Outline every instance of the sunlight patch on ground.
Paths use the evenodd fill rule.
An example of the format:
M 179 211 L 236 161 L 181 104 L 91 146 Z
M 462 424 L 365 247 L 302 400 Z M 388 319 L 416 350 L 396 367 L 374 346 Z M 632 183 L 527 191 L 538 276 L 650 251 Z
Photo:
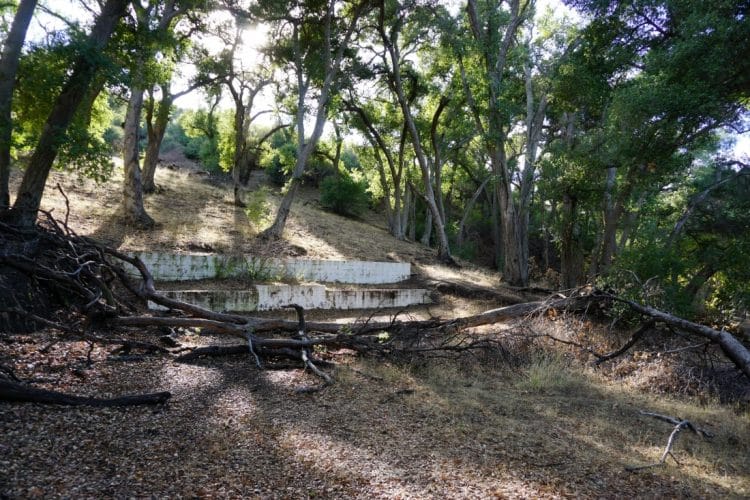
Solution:
M 213 387 L 217 387 L 221 385 L 224 379 L 222 372 L 217 368 L 206 366 L 193 365 L 184 363 L 166 363 L 161 370 L 160 378 L 163 382 L 166 390 L 173 391 L 190 391 L 203 390 Z
M 422 264 L 418 266 L 420 271 L 427 277 L 431 279 L 445 281 L 465 281 L 477 286 L 492 288 L 500 286 L 500 278 L 497 273 L 467 266 L 457 269 L 438 264 Z
M 512 494 L 523 496 L 533 493 L 524 482 L 510 478 L 499 472 L 488 475 L 479 475 L 471 463 L 464 464 L 428 451 L 418 459 L 422 466 L 416 476 L 411 462 L 397 457 L 381 457 L 377 449 L 366 449 L 338 439 L 326 434 L 312 432 L 308 429 L 299 429 L 289 426 L 280 433 L 280 446 L 307 467 L 343 479 L 352 477 L 366 482 L 360 492 L 370 498 L 443 498 L 447 495 L 456 498 L 474 498 Z M 308 446 L 299 446 L 301 442 L 311 443 Z
M 253 392 L 247 387 L 232 386 L 234 387 L 223 388 L 211 406 L 209 422 L 215 425 L 226 427 L 241 428 L 241 421 L 251 418 L 258 412 L 258 407 L 254 400 Z

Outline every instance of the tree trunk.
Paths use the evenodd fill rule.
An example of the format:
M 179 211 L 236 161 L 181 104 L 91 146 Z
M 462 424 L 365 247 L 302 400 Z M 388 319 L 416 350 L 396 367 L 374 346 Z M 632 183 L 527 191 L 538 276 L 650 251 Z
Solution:
M 513 202 L 511 194 L 501 189 L 498 193 L 498 197 L 501 223 L 503 254 L 503 280 L 513 286 L 528 286 L 528 258 L 524 259 L 522 228 L 515 204 Z
M 123 153 L 124 174 L 123 193 L 123 208 L 125 218 L 131 223 L 139 227 L 148 229 L 154 226 L 154 220 L 146 213 L 143 203 L 143 195 L 139 154 L 139 139 L 140 119 L 143 101 L 144 90 L 135 83 L 131 88 L 131 93 L 126 114 Z
M 503 258 L 502 241 L 497 196 L 497 189 L 487 190 L 487 197 L 489 201 L 490 211 L 490 215 L 492 226 L 492 235 L 494 254 L 494 265 L 496 269 L 501 270 Z
M 412 189 L 407 190 L 409 204 L 408 217 L 408 237 L 410 241 L 416 241 L 416 212 L 417 198 Z
M 334 3 L 332 0 L 328 5 L 324 27 L 324 37 L 325 77 L 321 86 L 317 102 L 316 118 L 312 136 L 305 144 L 304 132 L 298 136 L 298 156 L 289 186 L 280 204 L 273 224 L 262 233 L 263 238 L 276 239 L 281 238 L 291 207 L 295 195 L 310 156 L 316 147 L 322 133 L 326 118 L 331 91 L 338 75 L 343 57 L 356 27 L 359 17 L 363 14 L 366 7 L 366 2 L 359 4 L 351 14 L 351 18 L 344 36 L 339 37 L 337 49 L 335 55 L 331 60 L 332 35 L 331 30 L 331 18 L 334 13 Z M 301 129 L 304 119 L 305 97 L 309 79 L 303 84 L 303 76 L 304 66 L 301 59 L 301 52 L 298 26 L 294 25 L 294 41 L 295 63 L 298 81 L 298 110 L 297 117 L 298 129 Z
M 482 17 L 475 0 L 468 0 L 467 9 L 469 24 L 473 37 L 478 44 L 483 62 L 484 79 L 487 98 L 487 110 L 477 107 L 462 66 L 462 79 L 468 103 L 478 130 L 482 135 L 496 181 L 496 195 L 499 213 L 503 255 L 503 279 L 513 285 L 526 286 L 528 282 L 528 271 L 527 214 L 532 189 L 534 154 L 529 148 L 536 148 L 539 130 L 529 128 L 539 119 L 541 124 L 544 105 L 540 103 L 540 116 L 535 115 L 533 101 L 528 95 L 530 91 L 530 67 L 527 72 L 527 159 L 521 182 L 518 205 L 515 205 L 512 181 L 515 173 L 509 164 L 505 151 L 508 135 L 513 126 L 503 114 L 504 105 L 500 93 L 504 85 L 506 65 L 512 46 L 516 43 L 518 30 L 528 14 L 529 3 L 514 1 L 509 2 L 504 28 L 500 22 L 501 17 L 493 9 L 500 10 L 500 2 L 493 2 L 490 7 L 493 13 Z
M 384 22 L 385 13 L 381 9 L 380 23 L 379 27 L 381 38 L 390 60 L 390 76 L 392 89 L 396 95 L 422 175 L 425 202 L 432 215 L 432 220 L 438 242 L 438 259 L 447 263 L 454 263 L 450 252 L 450 248 L 445 228 L 445 224 L 438 206 L 432 184 L 432 178 L 430 166 L 424 152 L 420 135 L 410 108 L 410 103 L 405 94 L 401 74 L 401 67 L 402 61 L 398 44 L 399 26 L 394 27 L 390 36 L 386 33 Z
M 737 367 L 741 371 L 750 379 L 750 350 L 729 332 L 716 330 L 707 326 L 691 322 L 682 318 L 677 317 L 665 312 L 625 299 L 621 299 L 617 297 L 612 297 L 618 300 L 627 303 L 633 310 L 674 327 L 696 334 L 713 341 L 717 343 L 725 354 Z
M 713 265 L 706 265 L 696 273 L 695 273 L 686 286 L 685 291 L 691 299 L 695 302 L 699 292 L 703 286 L 717 272 Z
M 404 141 L 402 136 L 399 153 L 399 161 L 397 166 L 391 151 L 379 132 L 374 126 L 371 119 L 363 109 L 353 103 L 348 102 L 348 109 L 356 113 L 363 122 L 365 134 L 373 149 L 385 200 L 385 207 L 389 230 L 393 236 L 400 240 L 404 240 L 405 236 L 408 213 L 408 201 L 403 200 L 402 176 L 403 168 L 403 149 Z M 390 172 L 393 184 L 393 193 L 389 185 L 382 157 L 384 155 Z M 393 198 L 393 205 L 390 204 Z
M 9 184 L 10 164 L 10 154 L 13 123 L 11 114 L 12 106 L 12 98 L 18 64 L 23 44 L 29 24 L 36 6 L 37 0 L 21 0 L 15 14 L 13 22 L 4 44 L 0 64 L 0 213 L 10 208 Z
M 465 234 L 465 227 L 469 217 L 479 197 L 492 177 L 488 176 L 479 186 L 467 203 L 461 220 L 458 229 L 456 242 L 459 247 L 464 244 Z
M 430 243 L 433 226 L 433 213 L 428 206 L 425 215 L 425 222 L 424 226 L 423 233 L 420 240 L 421 244 L 429 247 Z
M 582 252 L 577 241 L 580 235 L 580 230 L 577 219 L 577 200 L 568 193 L 564 193 L 563 197 L 562 218 L 561 261 L 561 287 L 564 289 L 573 289 L 581 284 L 583 259 Z
M 92 80 L 101 63 L 101 59 L 92 57 L 87 53 L 77 57 L 70 75 L 55 103 L 47 119 L 40 137 L 25 173 L 9 218 L 13 224 L 23 227 L 33 226 L 36 220 L 48 175 L 56 157 L 61 141 L 79 106 L 86 95 Z M 107 0 L 88 38 L 88 43 L 94 51 L 101 51 L 107 43 L 119 20 L 125 13 L 130 0 Z
M 173 98 L 169 91 L 169 86 L 165 84 L 162 88 L 162 98 L 159 104 L 156 114 L 156 120 L 152 121 L 154 104 L 152 99 L 147 118 L 147 130 L 148 140 L 146 152 L 144 160 L 142 182 L 143 193 L 153 193 L 156 188 L 154 179 L 156 169 L 159 159 L 160 148 L 168 125 L 171 112 L 171 107 Z
M 391 190 L 387 178 L 382 158 L 377 143 L 371 140 L 380 182 L 383 192 L 384 209 L 389 231 L 395 238 L 400 230 L 400 215 L 391 204 Z M 370 134 L 367 134 L 368 138 L 372 138 Z
M 624 211 L 624 220 L 622 225 L 622 229 L 619 242 L 616 248 L 616 253 L 618 254 L 622 252 L 628 243 L 631 233 L 636 229 L 641 209 L 646 200 L 648 192 L 644 191 L 639 197 L 635 207 L 633 210 Z

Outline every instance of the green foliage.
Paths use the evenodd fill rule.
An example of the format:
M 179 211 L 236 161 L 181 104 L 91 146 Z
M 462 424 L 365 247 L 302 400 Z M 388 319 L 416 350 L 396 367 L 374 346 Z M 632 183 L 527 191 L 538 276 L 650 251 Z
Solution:
M 356 217 L 362 215 L 367 208 L 370 200 L 367 191 L 367 185 L 362 181 L 357 181 L 347 173 L 343 173 L 338 176 L 330 176 L 325 178 L 321 184 L 321 205 L 326 208 L 338 214 L 351 217 Z
M 643 208 L 637 237 L 623 249 L 610 273 L 602 278 L 602 284 L 616 289 L 630 298 L 672 311 L 681 316 L 696 318 L 710 316 L 715 320 L 726 319 L 747 309 L 750 300 L 750 272 L 746 264 L 750 258 L 750 236 L 745 228 L 750 227 L 750 178 L 720 164 L 713 162 L 693 170 L 680 189 L 655 196 Z M 693 205 L 680 234 L 671 234 L 678 220 Z
M 247 259 L 243 257 L 229 259 L 224 265 L 217 264 L 216 275 L 217 279 L 233 278 L 246 280 L 250 282 L 265 282 L 289 280 L 286 270 L 275 265 L 271 259 L 265 258 L 257 258 Z
M 40 136 L 49 113 L 68 76 L 70 64 L 79 51 L 85 50 L 77 33 L 55 33 L 43 44 L 33 45 L 20 61 L 17 78 L 20 83 L 15 86 L 13 105 L 14 124 L 13 155 L 17 157 L 31 154 Z M 84 100 L 84 104 L 78 111 L 66 133 L 59 138 L 60 146 L 55 167 L 73 170 L 101 182 L 108 178 L 114 166 L 110 158 L 116 150 L 119 128 L 113 125 L 114 113 L 110 106 L 109 97 L 105 90 Z M 103 79 L 107 75 L 103 74 L 97 77 Z
M 188 158 L 199 161 L 207 170 L 217 172 L 222 171 L 221 153 L 220 148 L 222 133 L 226 134 L 225 120 L 223 115 L 218 116 L 204 109 L 188 110 L 180 114 L 177 122 L 183 131 L 177 132 L 174 137 L 182 142 L 184 153 Z
M 258 228 L 266 225 L 271 211 L 268 201 L 268 197 L 270 193 L 268 188 L 264 186 L 247 195 L 245 213 L 252 225 Z
M 171 151 L 179 147 L 181 148 L 190 141 L 181 123 L 181 116 L 186 112 L 183 109 L 177 108 L 172 115 L 172 118 L 167 125 L 167 129 L 164 133 L 164 138 L 161 143 L 161 151 Z
M 290 175 L 292 165 L 286 164 L 283 163 L 282 155 L 277 153 L 273 155 L 265 167 L 270 180 L 277 186 L 284 186 Z
M 269 141 L 267 150 L 263 154 L 260 161 L 261 166 L 265 169 L 271 181 L 278 186 L 284 186 L 290 175 L 296 161 L 297 151 L 292 133 L 287 129 L 283 129 L 273 134 Z

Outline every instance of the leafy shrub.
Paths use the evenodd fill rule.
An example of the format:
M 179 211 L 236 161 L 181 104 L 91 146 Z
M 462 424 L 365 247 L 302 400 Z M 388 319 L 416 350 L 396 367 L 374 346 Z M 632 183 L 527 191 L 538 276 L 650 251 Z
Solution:
M 268 222 L 268 218 L 270 214 L 271 209 L 268 203 L 269 189 L 264 186 L 250 194 L 246 203 L 245 213 L 247 216 L 249 221 L 256 227 L 262 226 Z
M 286 182 L 289 176 L 287 169 L 282 161 L 280 154 L 275 154 L 271 159 L 269 163 L 265 166 L 267 174 L 272 183 L 278 186 L 283 186 Z
M 322 206 L 340 215 L 355 217 L 359 216 L 367 209 L 369 202 L 369 197 L 366 184 L 362 181 L 357 181 L 347 174 L 342 174 L 338 176 L 328 176 L 322 182 L 320 188 Z

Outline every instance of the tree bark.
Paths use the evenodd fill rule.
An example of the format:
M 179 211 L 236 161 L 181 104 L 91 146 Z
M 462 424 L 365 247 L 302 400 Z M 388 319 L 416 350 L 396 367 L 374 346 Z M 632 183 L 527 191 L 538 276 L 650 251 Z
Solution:
M 467 0 L 467 11 L 472 35 L 480 47 L 484 68 L 487 100 L 486 127 L 482 119 L 484 112 L 477 105 L 462 66 L 461 72 L 465 93 L 477 127 L 483 136 L 485 146 L 496 181 L 495 187 L 499 213 L 503 256 L 503 279 L 512 285 L 525 286 L 528 282 L 528 235 L 526 219 L 530 200 L 535 149 L 529 152 L 526 168 L 521 173 L 522 183 L 518 206 L 514 200 L 512 173 L 505 150 L 511 125 L 503 114 L 505 107 L 501 102 L 500 93 L 504 83 L 506 66 L 511 47 L 516 43 L 517 33 L 528 12 L 529 4 L 513 0 L 508 2 L 508 13 L 510 17 L 504 28 L 500 24 L 501 17 L 495 12 L 481 18 L 476 0 Z M 535 124 L 538 117 L 535 113 L 532 99 L 527 96 L 527 128 Z M 530 128 L 527 132 L 527 148 L 535 148 L 539 131 Z M 529 69 L 526 88 L 528 94 L 530 90 L 530 73 Z M 500 6 L 498 1 L 492 8 L 499 10 Z M 544 106 L 540 103 L 542 114 Z
M 750 379 L 750 350 L 729 332 L 716 330 L 707 326 L 695 323 L 648 306 L 645 306 L 635 302 L 617 297 L 613 296 L 611 298 L 626 303 L 629 307 L 635 311 L 672 326 L 701 336 L 717 343 L 728 358 Z
M 528 282 L 528 259 L 524 260 L 521 222 L 508 185 L 504 189 L 498 182 L 498 196 L 503 254 L 503 280 L 514 286 L 526 286 Z
M 61 142 L 101 63 L 101 57 L 92 57 L 90 52 L 100 52 L 105 46 L 119 21 L 125 13 L 130 0 L 107 0 L 89 35 L 87 51 L 79 56 L 74 64 L 70 75 L 55 103 L 45 123 L 42 133 L 30 160 L 11 211 L 10 219 L 13 224 L 23 227 L 32 227 L 36 221 L 47 178 L 58 152 Z
M 29 24 L 38 0 L 21 0 L 15 14 L 11 27 L 4 44 L 0 64 L 0 213 L 10 208 L 9 184 L 10 164 L 10 154 L 13 123 L 11 114 L 13 89 L 21 51 Z
M 479 197 L 486 186 L 491 179 L 489 175 L 479 186 L 475 191 L 465 206 L 464 213 L 459 224 L 456 242 L 459 247 L 463 245 L 466 234 L 466 224 L 471 213 Z
M 347 102 L 348 109 L 357 114 L 362 121 L 365 134 L 374 150 L 380 178 L 384 193 L 386 214 L 389 230 L 393 236 L 402 241 L 406 238 L 406 227 L 408 219 L 408 201 L 404 199 L 404 187 L 402 182 L 403 166 L 403 156 L 401 152 L 403 145 L 403 135 L 400 143 L 399 160 L 397 164 L 391 151 L 380 132 L 376 128 L 364 109 L 351 102 Z M 389 185 L 382 159 L 381 152 L 385 157 L 390 172 L 393 185 L 393 192 Z
M 142 187 L 143 193 L 153 193 L 156 188 L 154 179 L 156 169 L 159 159 L 159 153 L 169 121 L 173 97 L 170 93 L 169 85 L 161 85 L 162 97 L 159 103 L 156 112 L 156 116 L 154 121 L 154 111 L 155 103 L 152 95 L 148 105 L 146 121 L 148 142 L 142 170 Z
M 143 204 L 143 194 L 139 153 L 139 140 L 140 120 L 143 102 L 144 89 L 137 83 L 132 83 L 131 88 L 131 93 L 126 114 L 123 153 L 124 176 L 123 189 L 123 209 L 126 220 L 138 227 L 147 229 L 154 227 L 154 221 L 147 213 Z
M 562 213 L 561 263 L 561 287 L 564 289 L 573 289 L 580 285 L 583 277 L 583 255 L 578 240 L 580 236 L 580 230 L 577 211 L 577 201 L 575 197 L 566 192 L 563 194 Z
M 430 245 L 431 238 L 433 226 L 434 216 L 429 206 L 428 205 L 425 215 L 425 220 L 424 227 L 422 235 L 420 239 L 421 244 L 429 247 Z

